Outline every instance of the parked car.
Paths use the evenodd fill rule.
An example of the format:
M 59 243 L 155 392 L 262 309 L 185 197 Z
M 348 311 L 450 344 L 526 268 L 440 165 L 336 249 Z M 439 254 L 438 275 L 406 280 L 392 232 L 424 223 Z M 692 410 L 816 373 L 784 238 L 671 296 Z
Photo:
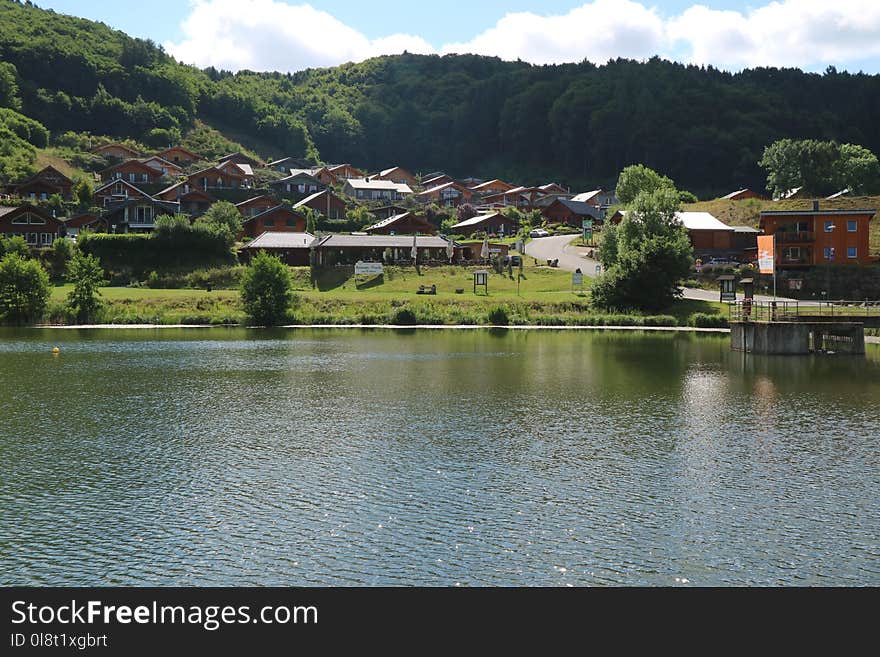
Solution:
M 549 232 L 542 228 L 538 228 L 530 231 L 529 235 L 533 238 L 547 237 L 549 236 Z

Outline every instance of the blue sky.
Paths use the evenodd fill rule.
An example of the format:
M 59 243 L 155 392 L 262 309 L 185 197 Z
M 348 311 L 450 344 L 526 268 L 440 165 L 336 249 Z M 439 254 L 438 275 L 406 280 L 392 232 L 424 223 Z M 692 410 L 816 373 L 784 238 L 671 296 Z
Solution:
M 880 73 L 880 0 L 754 0 L 747 4 L 725 0 L 482 0 L 437 3 L 334 0 L 312 3 L 309 10 L 298 0 L 154 0 L 142 3 L 109 3 L 104 0 L 36 0 L 39 6 L 103 22 L 135 36 L 154 39 L 182 61 L 202 66 L 213 65 L 227 69 L 290 70 L 341 63 L 392 52 L 472 52 L 541 63 L 589 60 L 599 63 L 616 56 L 644 59 L 653 55 L 734 70 L 756 65 L 791 66 L 820 71 L 829 65 L 846 70 Z

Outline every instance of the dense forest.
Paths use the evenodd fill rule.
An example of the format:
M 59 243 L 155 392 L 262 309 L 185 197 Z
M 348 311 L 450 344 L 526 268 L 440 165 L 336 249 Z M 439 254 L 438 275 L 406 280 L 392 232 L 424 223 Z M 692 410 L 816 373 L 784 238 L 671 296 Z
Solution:
M 352 162 L 370 170 L 399 164 L 418 172 L 441 170 L 455 176 L 500 177 L 528 184 L 554 180 L 577 190 L 612 184 L 622 167 L 639 161 L 671 177 L 678 186 L 708 197 L 743 187 L 764 188 L 765 178 L 757 163 L 765 146 L 780 138 L 810 138 L 855 143 L 880 153 L 880 76 L 842 73 L 829 68 L 822 76 L 789 69 L 759 68 L 735 74 L 660 60 L 538 66 L 478 56 L 396 56 L 293 74 L 218 71 L 181 65 L 152 42 L 132 38 L 103 24 L 62 15 L 13 0 L 0 0 L 0 109 L 0 158 L 27 158 L 27 151 L 68 130 L 133 139 L 157 148 L 179 140 L 199 121 L 233 130 L 241 143 L 259 145 L 263 156 L 308 156 L 323 162 Z

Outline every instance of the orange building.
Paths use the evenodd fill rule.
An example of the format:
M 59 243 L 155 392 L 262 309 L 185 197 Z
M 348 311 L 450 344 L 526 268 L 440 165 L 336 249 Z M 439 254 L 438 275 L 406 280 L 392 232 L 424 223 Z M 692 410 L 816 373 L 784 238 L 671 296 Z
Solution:
M 813 210 L 793 211 L 766 211 L 761 213 L 760 226 L 765 235 L 776 235 L 776 264 L 781 267 L 796 267 L 822 265 L 860 264 L 870 262 L 869 249 L 869 223 L 876 210 L 819 210 L 818 202 L 814 202 Z

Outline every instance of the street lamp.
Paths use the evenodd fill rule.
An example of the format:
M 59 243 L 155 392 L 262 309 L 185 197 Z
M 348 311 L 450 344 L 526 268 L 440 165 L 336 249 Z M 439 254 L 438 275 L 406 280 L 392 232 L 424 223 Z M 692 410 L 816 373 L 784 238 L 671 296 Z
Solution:
M 835 250 L 834 246 L 829 246 L 827 252 L 827 258 L 828 262 L 826 265 L 826 298 L 830 305 L 831 298 L 830 289 L 831 268 L 834 258 Z M 836 226 L 834 223 L 830 223 L 830 225 L 826 225 L 825 230 L 828 233 L 832 234 Z

